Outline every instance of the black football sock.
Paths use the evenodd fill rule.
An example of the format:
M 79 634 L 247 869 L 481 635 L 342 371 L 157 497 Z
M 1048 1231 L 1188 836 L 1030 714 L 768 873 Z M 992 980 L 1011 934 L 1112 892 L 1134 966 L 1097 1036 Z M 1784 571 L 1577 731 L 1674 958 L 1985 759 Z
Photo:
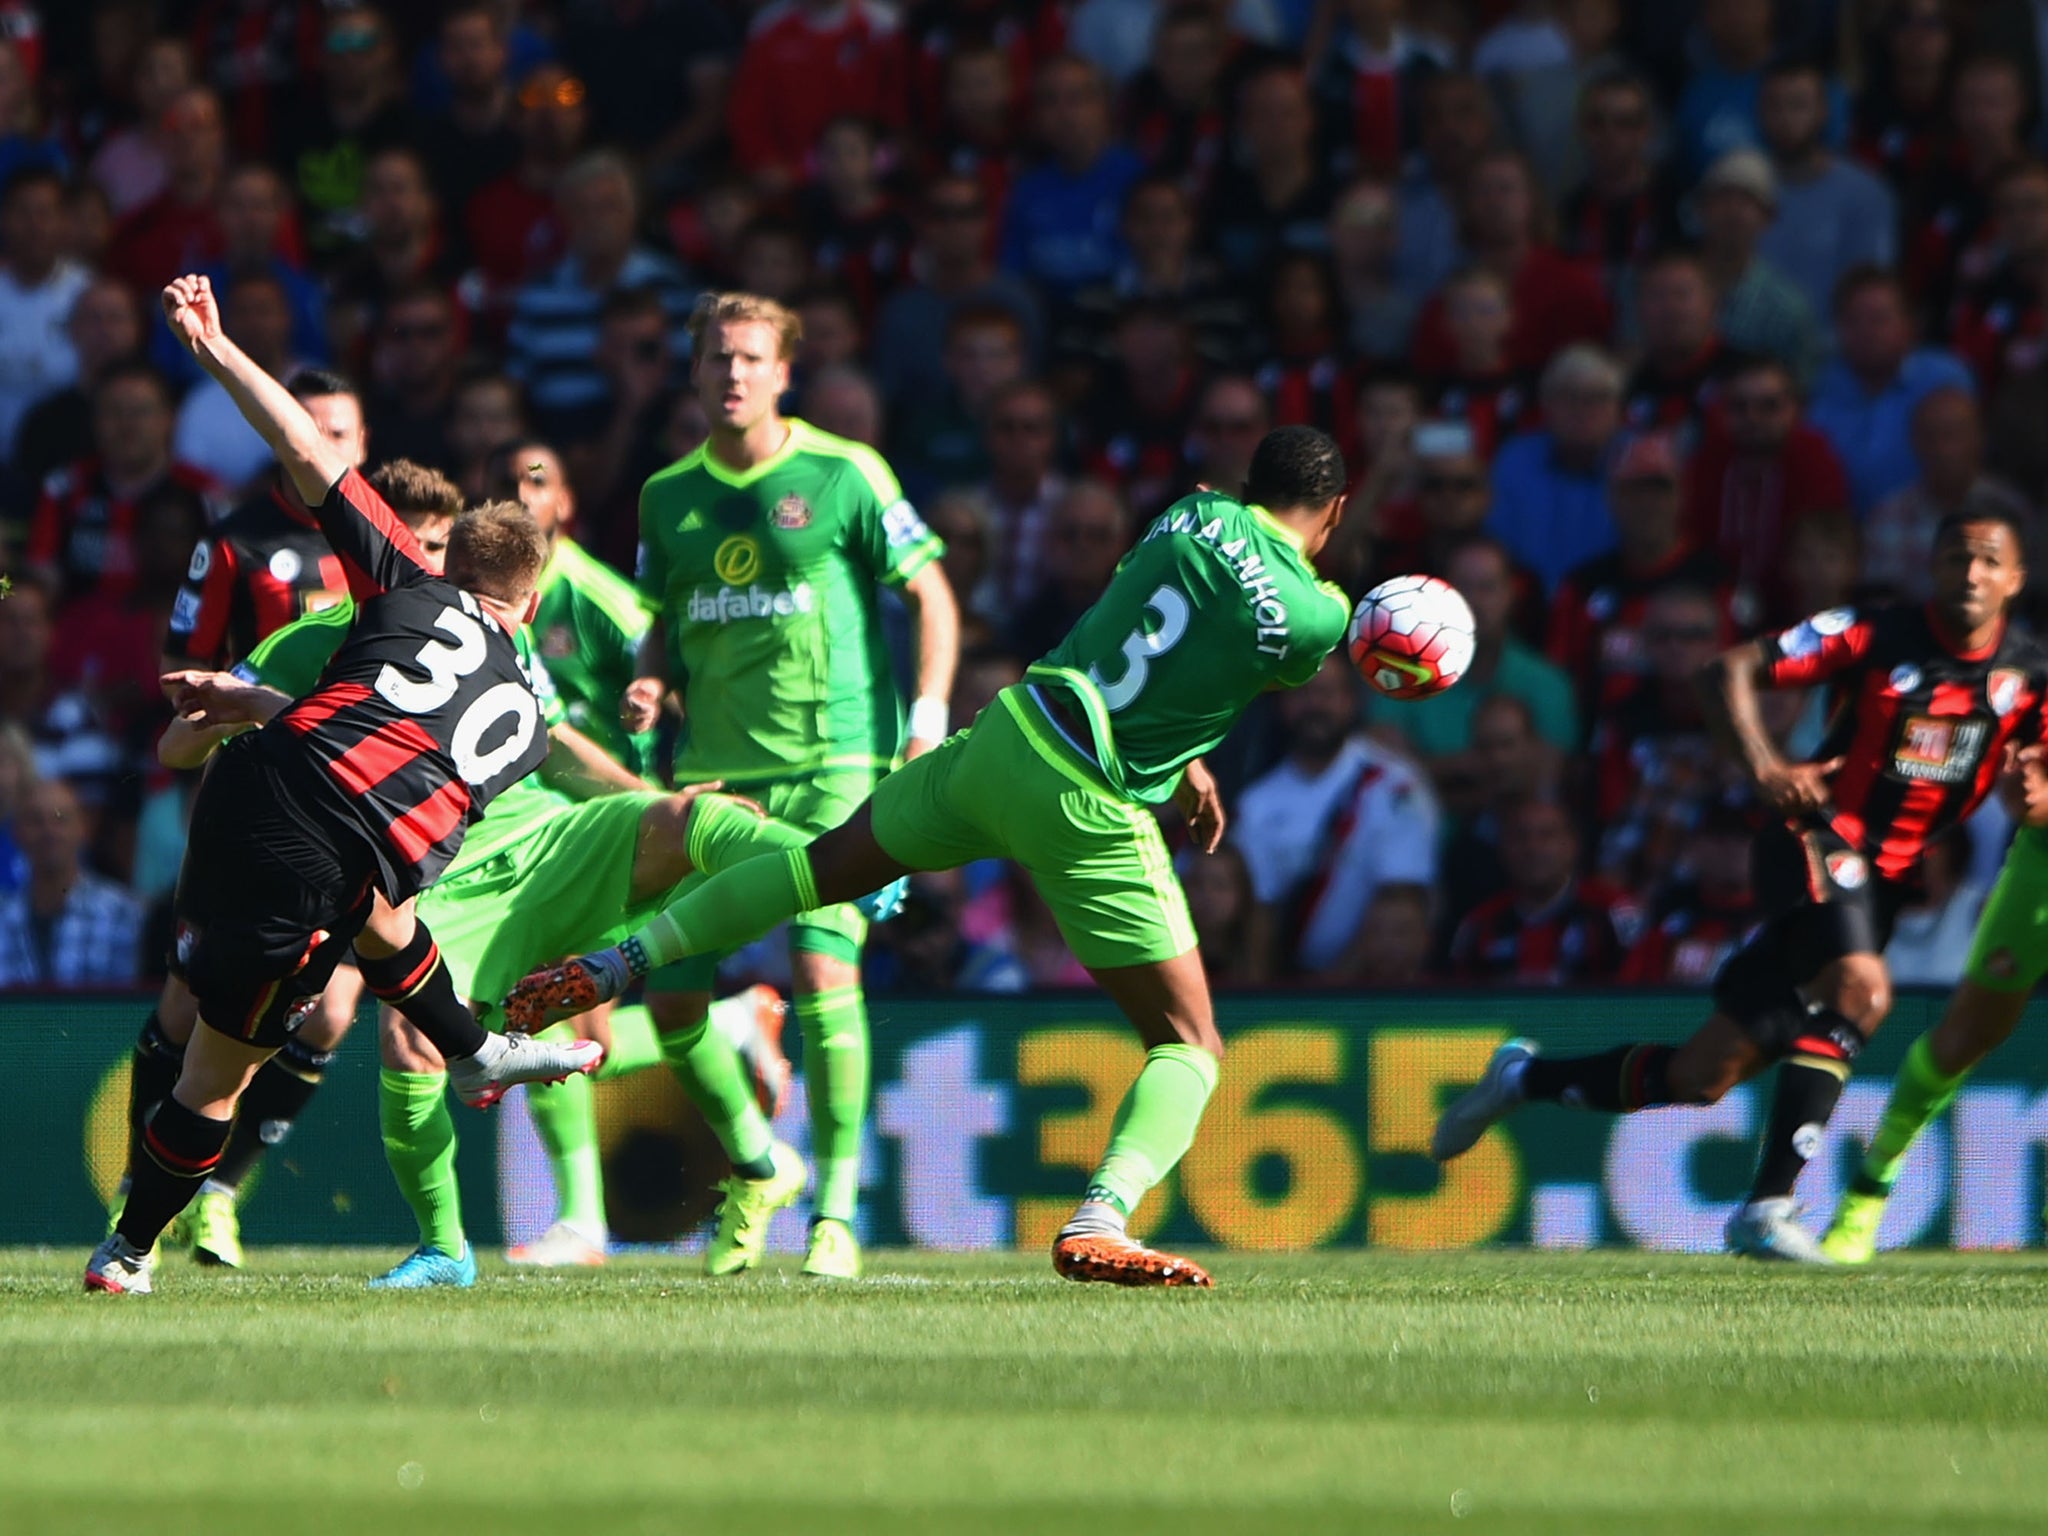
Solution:
M 238 1189 L 269 1148 L 283 1142 L 320 1085 L 334 1053 L 314 1050 L 293 1038 L 259 1070 L 239 1101 L 232 1134 L 210 1182 L 231 1190 Z
M 142 1155 L 131 1171 L 131 1186 L 117 1229 L 121 1236 L 144 1253 L 153 1247 L 166 1226 L 183 1211 L 218 1164 L 232 1127 L 229 1121 L 207 1119 L 168 1095 L 148 1117 L 142 1132 Z
M 143 1127 L 152 1111 L 171 1094 L 182 1070 L 186 1047 L 170 1039 L 164 1031 L 158 1012 L 153 1009 L 143 1025 L 132 1054 L 128 1113 L 130 1134 L 128 1158 L 129 1175 L 145 1157 L 141 1140 Z
M 412 940 L 399 953 L 381 959 L 358 955 L 359 967 L 366 989 L 414 1023 L 447 1062 L 471 1057 L 488 1041 L 488 1035 L 456 994 L 449 972 L 425 924 L 417 922 Z
M 1590 1056 L 1558 1059 L 1535 1057 L 1524 1066 L 1521 1083 L 1524 1100 L 1557 1102 L 1566 1106 L 1612 1113 L 1628 1113 L 1673 1102 L 1666 1077 L 1675 1048 L 1658 1044 L 1637 1043 Z
M 1840 1098 L 1863 1040 L 1855 1026 L 1832 1010 L 1810 1009 L 1802 1030 L 1777 1070 L 1774 1097 L 1751 1197 L 1752 1201 L 1789 1197 L 1804 1166 L 1819 1149 L 1822 1134 Z

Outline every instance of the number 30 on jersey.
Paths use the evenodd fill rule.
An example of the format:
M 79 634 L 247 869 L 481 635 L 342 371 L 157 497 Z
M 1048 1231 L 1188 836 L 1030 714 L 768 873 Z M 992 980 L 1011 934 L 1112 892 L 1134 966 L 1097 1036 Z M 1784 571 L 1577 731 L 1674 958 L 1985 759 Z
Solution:
M 450 737 L 450 751 L 461 778 L 470 785 L 481 785 L 523 755 L 538 724 L 538 706 L 530 687 L 507 680 L 488 689 L 465 708 Z M 415 655 L 414 664 L 427 675 L 424 681 L 410 678 L 389 663 L 380 669 L 374 689 L 396 708 L 414 716 L 429 715 L 444 707 L 457 693 L 461 680 L 479 670 L 488 656 L 488 645 L 481 623 L 468 613 L 449 606 L 436 615 L 435 627 L 453 638 L 453 645 L 438 639 L 429 640 Z M 481 750 L 483 741 L 504 722 L 509 722 L 509 735 L 489 752 Z

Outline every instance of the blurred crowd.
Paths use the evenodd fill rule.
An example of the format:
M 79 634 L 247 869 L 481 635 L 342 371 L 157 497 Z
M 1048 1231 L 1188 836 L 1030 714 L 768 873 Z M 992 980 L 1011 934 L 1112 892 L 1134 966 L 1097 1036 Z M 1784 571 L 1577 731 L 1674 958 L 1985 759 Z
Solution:
M 155 767 L 160 643 L 195 544 L 229 507 L 273 493 L 266 451 L 164 330 L 154 295 L 183 270 L 211 275 L 231 334 L 274 374 L 328 368 L 353 381 L 371 461 L 411 457 L 481 496 L 492 451 L 530 432 L 556 448 L 585 547 L 630 571 L 641 481 L 703 440 L 682 322 L 699 291 L 736 286 L 786 301 L 806 327 L 790 410 L 881 449 L 938 532 L 967 618 L 956 725 L 1065 632 L 1154 513 L 1197 483 L 1233 488 L 1269 426 L 1308 421 L 1339 437 L 1356 486 L 1324 573 L 1355 594 L 1394 572 L 1440 574 L 1471 601 L 1478 659 L 1458 688 L 1418 705 L 1371 696 L 1339 659 L 1299 692 L 1263 701 L 1215 759 L 1235 824 L 1222 854 L 1182 861 L 1203 954 L 1218 985 L 1702 984 L 1755 918 L 1746 863 L 1755 810 L 1708 744 L 1688 678 L 1720 646 L 1808 611 L 1925 593 L 1935 523 L 1972 503 L 2031 511 L 2048 499 L 2048 6 L 2031 0 L 835 0 L 0 0 L 0 521 L 13 591 L 0 606 L 0 987 L 129 984 L 155 969 L 191 785 Z M 875 986 L 1016 990 L 1084 979 L 1026 882 L 998 865 L 928 879 L 870 952 Z M 1901 980 L 1951 980 L 2006 832 L 1991 813 L 1940 847 L 1893 951 Z M 1818 742 L 1826 701 L 1783 695 L 1772 723 L 1795 752 Z

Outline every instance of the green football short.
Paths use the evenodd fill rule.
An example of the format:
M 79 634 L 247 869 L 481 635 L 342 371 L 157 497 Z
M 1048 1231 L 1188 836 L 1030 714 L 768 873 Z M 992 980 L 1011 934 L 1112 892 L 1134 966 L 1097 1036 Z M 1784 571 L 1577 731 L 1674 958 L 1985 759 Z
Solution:
M 659 912 L 673 893 L 633 906 L 629 901 L 640 819 L 648 807 L 667 797 L 652 793 L 627 793 L 583 802 L 534 822 L 527 834 L 507 842 L 480 861 L 434 885 L 419 897 L 417 910 L 445 958 L 458 994 L 482 1004 L 487 1023 L 510 988 L 535 967 L 618 942 Z
M 2017 832 L 1977 926 L 1963 977 L 1973 985 L 1996 992 L 2031 992 L 2048 971 L 2048 832 L 2024 826 Z
M 1052 744 L 1049 725 L 1021 689 L 1012 688 L 984 710 L 973 726 L 883 780 L 870 799 L 875 838 L 892 857 L 916 869 L 938 870 L 986 858 L 1010 858 L 1027 869 L 1076 958 L 1092 969 L 1166 961 L 1195 948 L 1196 941 L 1185 898 L 1156 820 L 1148 809 L 1117 797 Z
M 877 780 L 867 772 L 840 772 L 810 777 L 731 785 L 727 792 L 757 802 L 773 818 L 806 833 L 819 834 L 843 824 L 868 796 Z M 815 954 L 857 965 L 868 930 L 867 920 L 849 903 L 801 915 L 787 925 L 794 952 Z M 713 991 L 719 957 L 694 956 L 651 972 L 647 990 L 660 993 Z M 700 876 L 694 876 L 671 894 L 671 899 L 687 891 Z

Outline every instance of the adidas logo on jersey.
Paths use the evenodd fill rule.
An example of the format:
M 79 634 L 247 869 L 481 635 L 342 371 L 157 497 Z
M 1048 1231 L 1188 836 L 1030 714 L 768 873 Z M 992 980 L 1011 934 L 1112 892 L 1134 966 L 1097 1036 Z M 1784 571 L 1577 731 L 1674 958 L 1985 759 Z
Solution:
M 697 589 L 691 595 L 687 611 L 690 622 L 722 624 L 752 618 L 783 618 L 812 611 L 815 605 L 813 589 L 807 581 L 789 590 L 775 592 L 754 584 L 743 589 L 727 586 L 715 590 Z

